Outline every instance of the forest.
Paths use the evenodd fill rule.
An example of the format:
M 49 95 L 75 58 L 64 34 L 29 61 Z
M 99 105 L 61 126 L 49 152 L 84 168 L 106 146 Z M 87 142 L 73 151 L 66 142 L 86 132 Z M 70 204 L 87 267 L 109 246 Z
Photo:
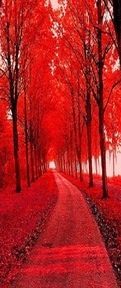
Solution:
M 65 239 L 63 235 L 68 223 L 69 227 L 71 219 L 75 227 L 80 217 L 79 211 L 76 207 L 76 202 L 81 202 L 85 226 L 86 227 L 88 220 L 88 212 L 83 211 L 83 203 L 76 189 L 80 189 L 83 195 L 90 206 L 103 235 L 109 251 L 111 261 L 118 274 L 121 283 L 121 220 L 121 124 L 121 2 L 112 0 L 0 0 L 0 211 L 1 215 L 0 230 L 0 284 L 2 288 L 15 287 L 30 287 L 26 285 L 7 286 L 11 278 L 16 273 L 15 266 L 23 263 L 38 239 L 43 226 L 51 214 L 54 207 L 58 208 L 59 217 L 53 216 L 54 222 L 52 231 L 57 224 L 56 219 L 60 219 L 60 235 Z M 56 206 L 57 199 L 63 199 L 64 192 L 71 197 Z M 47 253 L 47 247 L 52 248 L 50 239 L 44 244 L 46 248 L 40 252 Z M 91 220 L 89 220 L 92 237 L 96 237 Z M 77 230 L 72 229 L 74 240 L 76 245 Z M 73 202 L 72 216 L 70 210 L 69 201 Z M 72 254 L 72 249 L 68 244 L 64 249 L 69 248 Z M 65 286 L 45 286 L 41 287 L 63 287 Z M 84 225 L 77 225 L 81 230 Z M 113 283 L 111 288 L 118 287 Z M 84 229 L 84 237 L 88 236 Z M 77 253 L 80 248 L 75 246 Z M 52 254 L 52 261 L 56 257 Z M 63 250 L 66 256 L 68 251 Z M 79 287 L 71 285 L 66 287 Z M 61 198 L 57 197 L 60 192 Z M 33 267 L 32 273 L 36 272 Z M 111 278 L 112 283 L 116 282 Z M 73 195 L 75 190 L 75 200 Z M 109 287 L 104 285 L 99 287 Z M 40 287 L 36 285 L 31 287 Z
M 106 164 L 107 152 L 112 163 L 112 172 L 115 176 L 115 165 L 118 150 L 120 154 L 121 136 L 121 120 L 120 116 L 121 104 L 120 98 L 121 78 L 120 72 L 121 52 L 121 4 L 111 0 L 86 1 L 60 1 L 57 7 L 53 2 L 39 1 L 5 0 L 0 3 L 0 35 L 1 39 L 0 52 L 0 167 L 0 188 L 16 183 L 16 191 L 20 192 L 22 188 L 22 182 L 27 182 L 28 186 L 47 170 L 48 162 L 53 160 L 59 170 L 75 175 L 80 174 L 80 180 L 85 172 L 89 174 L 89 185 L 93 186 L 93 174 L 100 174 L 99 167 L 102 171 L 103 197 L 108 197 Z

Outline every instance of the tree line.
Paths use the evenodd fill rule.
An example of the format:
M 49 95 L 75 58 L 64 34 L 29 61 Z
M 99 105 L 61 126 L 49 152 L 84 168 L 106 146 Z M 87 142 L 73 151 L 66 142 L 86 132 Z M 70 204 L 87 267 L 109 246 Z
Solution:
M 54 157 L 59 170 L 76 176 L 80 175 L 82 181 L 84 172 L 89 174 L 89 187 L 93 186 L 93 164 L 95 160 L 95 171 L 99 174 L 99 155 L 101 158 L 103 197 L 107 199 L 108 195 L 106 164 L 106 154 L 108 150 L 113 157 L 113 169 L 115 174 L 115 165 L 116 151 L 121 142 L 120 136 L 121 132 L 120 108 L 120 87 L 121 77 L 120 73 L 121 61 L 121 3 L 111 0 L 76 0 L 63 1 L 59 4 L 58 9 L 54 10 L 50 2 L 36 0 L 32 1 L 18 0 L 14 1 L 5 0 L 0 2 L 0 35 L 1 39 L 0 52 L 0 103 L 1 107 L 0 126 L 0 165 L 1 169 L 0 178 L 0 186 L 4 184 L 15 173 L 16 191 L 20 192 L 22 187 L 21 182 L 26 179 L 28 186 L 45 172 L 48 167 L 48 154 L 52 158 Z

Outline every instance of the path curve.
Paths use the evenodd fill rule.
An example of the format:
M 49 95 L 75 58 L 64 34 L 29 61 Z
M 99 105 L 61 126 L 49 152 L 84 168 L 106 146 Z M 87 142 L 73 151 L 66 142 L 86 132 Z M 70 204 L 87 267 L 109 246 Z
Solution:
M 66 179 L 59 174 L 55 172 L 55 178 L 59 192 L 59 198 L 52 214 L 49 220 L 46 228 L 36 246 L 33 250 L 27 265 L 24 266 L 14 282 L 10 287 L 25 288 L 100 288 L 117 288 L 116 280 L 103 241 L 96 223 L 80 191 Z

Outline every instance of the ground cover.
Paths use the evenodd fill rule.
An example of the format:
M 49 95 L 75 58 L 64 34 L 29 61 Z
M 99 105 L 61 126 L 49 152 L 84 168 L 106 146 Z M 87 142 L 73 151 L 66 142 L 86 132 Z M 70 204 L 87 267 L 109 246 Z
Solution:
M 10 187 L 5 191 L 1 191 L 0 198 L 0 262 L 0 283 L 3 287 L 7 288 L 8 283 L 14 275 L 15 271 L 16 271 L 23 261 L 26 261 L 27 256 L 32 247 L 39 237 L 41 232 L 57 200 L 57 189 L 54 178 L 53 174 L 50 172 L 48 172 L 28 189 L 24 189 L 20 194 L 16 194 Z

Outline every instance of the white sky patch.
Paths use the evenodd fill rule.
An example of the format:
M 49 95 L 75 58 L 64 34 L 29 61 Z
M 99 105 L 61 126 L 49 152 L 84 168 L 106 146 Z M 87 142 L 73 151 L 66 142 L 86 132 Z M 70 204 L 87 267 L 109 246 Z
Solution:
M 44 3 L 48 6 L 50 2 L 51 4 L 53 9 L 55 9 L 55 10 L 59 8 L 60 4 L 59 6 L 58 0 L 46 0 L 46 3 Z
M 49 168 L 52 169 L 56 169 L 56 166 L 54 161 L 50 161 L 49 164 Z
M 109 154 L 109 151 L 106 151 L 106 161 L 107 175 L 108 177 L 112 177 L 114 176 L 113 173 L 113 153 Z M 120 176 L 121 174 L 121 150 L 117 148 L 116 152 L 116 156 L 114 162 L 115 176 Z M 97 159 L 97 174 L 101 176 L 102 175 L 101 162 L 101 158 L 100 155 Z M 92 163 L 93 169 L 93 173 L 96 174 L 96 170 L 95 161 L 94 157 L 92 157 Z M 86 168 L 84 165 L 84 171 L 85 173 L 89 173 L 88 165 L 88 161 L 87 160 L 87 164 Z
M 66 13 L 65 12 L 67 5 L 67 0 L 63 0 L 63 3 L 59 3 L 58 0 L 46 0 L 46 5 L 50 5 L 48 4 L 51 3 L 53 9 L 55 10 L 59 9 L 61 11 L 62 15 Z
M 51 3 L 54 9 L 58 9 L 59 7 L 58 0 L 51 0 Z

